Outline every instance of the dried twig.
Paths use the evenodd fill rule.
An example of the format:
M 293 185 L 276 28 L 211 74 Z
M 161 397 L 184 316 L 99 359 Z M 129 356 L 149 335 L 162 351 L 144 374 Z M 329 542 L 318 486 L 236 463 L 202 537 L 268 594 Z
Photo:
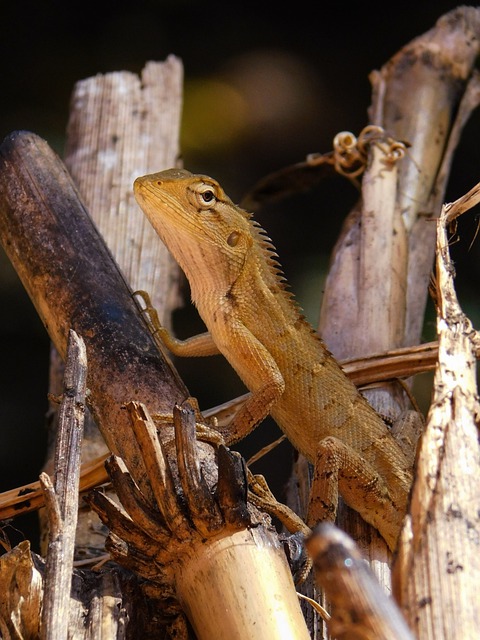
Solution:
M 342 363 L 343 368 L 349 377 L 359 386 L 375 384 L 382 381 L 392 381 L 435 369 L 438 357 L 438 342 L 430 342 L 414 347 L 406 347 L 367 357 L 349 360 Z M 44 503 L 43 494 L 37 481 L 0 493 L 0 521 L 39 509 Z M 104 454 L 81 465 L 80 490 L 85 491 L 108 481 L 108 475 L 105 469 L 104 464 L 108 454 Z M 227 425 L 246 400 L 250 394 L 245 394 L 220 405 L 203 411 L 203 416 L 208 419 L 215 417 L 220 425 Z M 480 345 L 476 350 L 476 357 L 480 358 Z
M 59 426 L 55 456 L 55 476 L 53 485 L 49 476 L 43 473 L 40 478 L 45 497 L 49 527 L 49 538 L 47 554 L 44 597 L 42 609 L 41 638 L 60 640 L 67 638 L 69 625 L 69 609 L 77 519 L 81 448 L 85 407 L 86 379 L 86 354 L 83 340 L 72 330 L 69 336 L 64 382 L 64 389 L 59 418 Z

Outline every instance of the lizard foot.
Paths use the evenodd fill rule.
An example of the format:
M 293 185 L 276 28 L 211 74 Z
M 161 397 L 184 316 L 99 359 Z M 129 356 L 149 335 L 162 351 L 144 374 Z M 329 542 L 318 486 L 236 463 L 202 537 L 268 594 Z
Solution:
M 278 501 L 270 489 L 263 475 L 254 475 L 247 467 L 247 475 L 249 488 L 248 495 L 248 500 L 256 506 L 279 520 L 291 534 L 300 533 L 306 538 L 310 536 L 312 531 L 296 513 L 286 505 Z M 307 559 L 300 573 L 296 578 L 296 586 L 300 585 L 308 577 L 313 565 L 311 558 L 307 555 Z

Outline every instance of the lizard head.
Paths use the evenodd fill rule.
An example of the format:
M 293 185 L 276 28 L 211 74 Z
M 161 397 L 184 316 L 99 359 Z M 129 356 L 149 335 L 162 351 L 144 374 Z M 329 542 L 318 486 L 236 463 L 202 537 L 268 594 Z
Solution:
M 210 289 L 225 292 L 236 280 L 244 267 L 253 242 L 250 215 L 234 205 L 217 182 L 209 177 L 177 169 L 168 170 L 137 178 L 134 184 L 134 192 L 137 201 L 158 234 L 186 274 L 194 296 L 195 291 Z

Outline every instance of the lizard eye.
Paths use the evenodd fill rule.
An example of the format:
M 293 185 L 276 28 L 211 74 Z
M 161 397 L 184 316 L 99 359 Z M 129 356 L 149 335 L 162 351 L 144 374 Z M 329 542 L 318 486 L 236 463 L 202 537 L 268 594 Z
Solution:
M 208 211 L 213 209 L 217 201 L 217 191 L 214 185 L 204 182 L 195 185 L 188 192 L 188 196 L 192 204 L 200 210 Z
M 209 204 L 213 203 L 216 199 L 214 191 L 210 189 L 198 193 L 198 196 L 201 204 Z

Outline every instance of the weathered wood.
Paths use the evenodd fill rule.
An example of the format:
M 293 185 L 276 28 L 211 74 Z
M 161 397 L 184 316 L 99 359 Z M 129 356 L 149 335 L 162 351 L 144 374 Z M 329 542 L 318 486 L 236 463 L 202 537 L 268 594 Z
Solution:
M 46 496 L 50 536 L 46 565 L 43 560 L 30 551 L 29 542 L 24 542 L 0 558 L 0 637 L 7 639 L 47 637 L 52 638 L 66 638 L 74 628 L 76 638 L 96 638 L 100 627 L 104 638 L 125 637 L 125 626 L 128 620 L 141 620 L 146 607 L 145 598 L 131 576 L 126 576 L 124 571 L 117 568 L 104 573 L 74 572 L 73 564 L 78 497 L 78 474 L 80 461 L 81 425 L 84 410 L 85 382 L 85 351 L 80 340 L 74 338 L 70 342 L 66 369 L 65 390 L 60 413 L 59 444 L 56 457 L 57 476 L 55 488 L 46 474 L 42 474 L 42 482 Z M 145 625 L 139 624 L 139 631 L 145 630 Z M 135 600 L 135 611 L 130 605 Z
M 480 558 L 478 552 L 480 521 L 478 506 L 480 502 L 480 447 L 478 437 L 480 406 L 477 389 L 475 352 L 480 340 L 458 303 L 453 281 L 454 270 L 449 253 L 449 224 L 458 216 L 480 202 L 480 183 L 467 194 L 452 204 L 444 206 L 437 225 L 436 296 L 439 357 L 435 378 L 433 398 L 418 456 L 417 475 L 412 492 L 411 513 L 402 532 L 399 555 L 394 572 L 396 594 L 404 608 L 411 626 L 421 640 L 446 640 L 450 638 L 472 638 L 477 636 L 480 623 L 477 589 L 480 578 Z
M 129 623 L 139 638 L 164 637 L 158 633 L 160 622 L 152 610 L 131 574 L 118 567 L 92 572 L 75 570 L 72 577 L 72 587 L 69 605 L 70 628 L 75 630 L 75 638 L 89 640 L 100 637 L 110 639 L 126 637 L 126 628 Z M 24 541 L 7 554 L 0 557 L 0 635 L 3 640 L 22 640 L 26 638 L 39 638 L 45 569 L 43 559 L 31 552 L 29 541 Z
M 70 596 L 72 579 L 79 494 L 79 485 L 81 450 L 85 404 L 87 364 L 84 344 L 74 331 L 70 331 L 67 352 L 63 393 L 58 422 L 59 426 L 55 454 L 55 477 L 53 485 L 48 475 L 43 473 L 40 478 L 46 498 L 46 509 L 49 528 L 49 538 L 46 562 L 45 587 L 42 611 L 41 638 L 61 640 L 68 638 Z
M 0 637 L 7 640 L 25 638 L 39 638 L 40 626 L 44 567 L 42 562 L 37 563 L 35 556 L 31 552 L 29 543 L 26 539 L 8 553 L 0 557 L 0 591 L 2 595 L 0 599 Z
M 90 214 L 131 288 L 148 292 L 163 324 L 168 325 L 173 304 L 179 305 L 177 282 L 179 274 L 178 267 L 136 203 L 133 194 L 133 182 L 136 177 L 175 166 L 178 162 L 183 82 L 183 69 L 179 58 L 170 55 L 165 62 L 147 62 L 140 75 L 124 71 L 99 75 L 77 82 L 72 93 L 64 161 Z

